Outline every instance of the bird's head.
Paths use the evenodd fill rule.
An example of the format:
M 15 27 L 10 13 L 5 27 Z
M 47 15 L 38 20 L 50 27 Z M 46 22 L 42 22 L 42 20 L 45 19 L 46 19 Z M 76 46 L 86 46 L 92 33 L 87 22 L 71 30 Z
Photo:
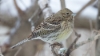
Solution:
M 65 8 L 63 9 L 58 12 L 61 16 L 64 21 L 67 21 L 72 22 L 73 20 L 73 12 L 67 8 Z

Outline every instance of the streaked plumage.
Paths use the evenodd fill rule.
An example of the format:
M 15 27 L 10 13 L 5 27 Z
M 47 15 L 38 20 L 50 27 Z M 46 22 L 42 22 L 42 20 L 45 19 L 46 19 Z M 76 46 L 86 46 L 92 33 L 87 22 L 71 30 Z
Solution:
M 73 23 L 74 25 L 73 20 L 74 22 L 73 18 L 72 13 L 73 15 L 72 11 L 68 10 L 70 9 L 64 8 L 66 9 L 63 9 L 59 11 L 55 14 L 45 19 L 40 25 L 36 27 L 30 36 L 30 37 L 27 38 L 23 40 L 17 44 L 11 47 L 12 48 L 13 48 L 26 42 L 32 40 L 36 39 L 40 39 L 48 43 L 52 43 L 51 44 L 55 42 L 59 42 L 63 41 L 63 40 L 68 38 L 71 34 L 73 30 Z

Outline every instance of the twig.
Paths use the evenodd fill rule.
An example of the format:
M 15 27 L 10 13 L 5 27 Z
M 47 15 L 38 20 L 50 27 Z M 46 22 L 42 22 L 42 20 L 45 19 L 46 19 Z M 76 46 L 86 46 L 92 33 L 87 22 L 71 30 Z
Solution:
M 33 31 L 36 26 L 34 24 L 36 21 L 37 23 L 37 19 L 41 17 L 43 10 L 47 8 L 48 6 L 49 8 L 48 3 L 47 5 L 46 3 L 44 8 L 37 8 L 37 9 L 33 14 L 28 20 L 31 24 L 31 30 Z M 35 22 L 33 23 L 33 20 L 31 19 L 35 18 L 36 17 L 35 21 L 34 19 Z
M 58 56 L 54 50 L 55 47 L 53 46 L 51 46 L 51 50 L 54 56 Z
M 100 28 L 100 0 L 98 0 L 97 5 L 98 3 L 97 7 L 98 5 L 98 9 L 97 22 L 97 29 L 99 32 Z M 100 46 L 99 47 L 100 43 L 99 45 L 100 39 L 97 39 L 96 44 L 96 56 L 99 55 L 100 55 L 98 52 L 98 50 Z
M 92 29 L 93 30 L 92 20 L 89 19 L 90 28 L 91 32 L 91 34 L 90 39 L 92 37 L 93 33 Z M 92 47 L 92 44 L 95 42 L 91 42 L 93 43 L 89 44 L 90 49 L 89 47 L 88 50 L 87 50 L 85 55 L 84 56 L 88 55 L 88 54 Z
M 97 29 L 100 30 L 100 0 L 98 0 L 98 11 L 97 22 Z
M 83 10 L 94 2 L 96 0 L 90 0 L 87 4 L 80 9 L 76 15 L 75 18 L 77 18 Z
M 2 2 L 3 4 L 2 0 L 0 0 L 0 6 L 1 4 Z
M 14 36 L 14 35 L 20 26 L 21 21 L 19 17 L 18 17 L 13 28 L 11 29 L 10 33 L 10 37 Z
M 17 56 L 20 51 L 21 51 L 22 47 L 20 47 L 14 55 L 15 56 Z
M 84 41 L 80 43 L 75 45 L 75 49 L 76 49 L 83 45 L 92 41 L 95 41 L 99 38 L 100 34 L 100 33 L 95 36 L 96 37 L 90 38 L 86 41 Z
M 91 45 L 95 42 L 94 41 L 88 46 L 91 47 L 87 49 L 89 50 L 87 50 L 85 55 L 83 56 L 87 56 L 90 50 L 91 52 L 91 48 L 94 46 Z M 91 56 L 91 54 L 89 55 Z
M 16 8 L 19 15 L 18 16 L 22 17 L 24 13 L 25 16 L 25 12 L 20 9 L 17 4 L 16 0 L 12 0 L 14 1 L 14 4 Z
M 75 34 L 77 37 L 68 49 L 66 53 L 64 55 L 60 54 L 58 54 L 54 51 L 55 47 L 52 47 L 52 51 L 55 56 L 69 56 L 71 52 L 75 49 L 75 45 L 77 41 L 80 37 L 81 35 L 76 32 L 75 33 Z M 60 48 L 61 48 L 61 47 L 60 46 Z
M 4 56 L 1 51 L 1 46 L 0 49 L 0 56 Z
M 27 7 L 25 3 L 24 4 L 23 0 L 20 0 L 22 4 L 26 7 Z
M 6 21 L 1 18 L 0 17 L 0 22 L 8 26 L 11 26 L 11 24 L 10 24 Z
M 28 20 L 30 22 L 31 26 L 31 31 L 33 31 L 35 27 L 33 22 L 32 19 L 39 14 L 38 10 L 39 12 L 39 7 Z
M 61 5 L 61 9 L 66 8 L 65 0 L 60 0 Z
M 68 49 L 66 53 L 66 56 L 69 56 L 70 54 L 75 48 L 74 46 L 79 38 L 80 38 L 81 35 L 76 32 L 75 33 L 75 34 L 77 37 Z

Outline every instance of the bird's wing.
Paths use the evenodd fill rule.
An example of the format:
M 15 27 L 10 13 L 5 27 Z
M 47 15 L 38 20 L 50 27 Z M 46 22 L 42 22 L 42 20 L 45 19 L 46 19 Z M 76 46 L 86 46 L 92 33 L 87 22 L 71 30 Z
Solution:
M 34 40 L 36 38 L 34 37 L 42 36 L 52 33 L 60 29 L 61 26 L 59 25 L 53 25 L 49 24 L 45 25 L 46 24 L 41 23 L 39 27 L 38 25 L 38 28 L 35 28 L 35 29 L 29 37 L 19 42 L 11 47 L 12 49 L 20 45 L 22 45 L 22 44 L 31 40 Z M 44 26 L 43 27 L 43 25 L 44 25 Z
M 32 33 L 32 37 L 29 37 L 30 40 L 33 38 L 40 36 L 41 37 L 49 34 L 57 31 L 61 28 L 61 25 L 60 24 L 54 25 L 56 24 L 51 24 L 46 22 L 42 22 L 39 26 L 35 28 L 35 29 Z

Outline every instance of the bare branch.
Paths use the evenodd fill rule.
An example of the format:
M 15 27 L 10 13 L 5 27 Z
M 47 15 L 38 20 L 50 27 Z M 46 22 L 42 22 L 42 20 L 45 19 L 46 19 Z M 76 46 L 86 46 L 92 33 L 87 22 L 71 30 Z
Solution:
M 2 53 L 1 48 L 0 46 L 0 56 L 4 56 Z
M 25 12 L 20 9 L 17 4 L 16 0 L 14 0 L 14 4 L 20 17 L 23 17 L 21 16 L 26 15 Z
M 61 9 L 66 8 L 65 0 L 60 0 L 61 5 Z
M 59 49 L 63 47 L 62 44 L 58 43 L 53 43 L 55 44 L 51 44 L 51 50 L 54 55 L 55 56 L 64 56 L 62 54 L 58 54 Z M 59 47 L 58 48 L 58 46 L 59 46 Z
M 74 31 L 76 36 L 77 36 L 77 37 L 68 49 L 66 53 L 66 56 L 69 56 L 71 53 L 75 48 L 74 46 L 79 38 L 80 38 L 81 35 Z
M 100 34 L 97 34 L 96 36 L 92 38 L 88 38 L 88 40 L 75 45 L 75 49 L 76 49 L 83 45 L 92 41 L 95 41 L 99 38 Z
M 98 11 L 97 22 L 97 29 L 100 30 L 100 0 L 98 0 Z
M 14 55 L 15 56 L 17 56 L 20 51 L 21 51 L 22 47 L 20 47 Z
M 39 12 L 40 8 L 37 8 L 37 9 L 33 14 L 28 20 L 30 22 L 31 26 L 31 30 L 33 31 L 35 27 L 33 21 L 32 20 L 36 15 L 38 18 L 39 14 Z M 40 12 L 41 12 L 41 11 L 40 10 Z M 38 15 L 38 16 L 37 16 L 37 15 Z
M 0 23 L 5 24 L 3 25 L 11 26 L 11 24 L 1 18 L 0 19 Z
M 80 12 L 79 10 L 75 17 L 76 18 L 79 16 L 84 9 L 93 3 L 94 3 L 95 0 L 90 0 L 87 4 L 80 9 Z
M 21 21 L 19 17 L 18 17 L 13 28 L 12 28 L 10 32 L 9 32 L 11 37 L 14 36 L 14 35 L 20 26 Z
M 98 0 L 97 4 L 98 8 L 98 12 L 97 19 L 97 24 L 96 27 L 97 25 L 97 30 L 100 30 L 100 0 Z M 100 52 L 99 54 L 98 50 L 100 46 L 99 42 L 100 44 L 100 40 L 99 38 L 96 42 L 96 55 L 100 55 Z

